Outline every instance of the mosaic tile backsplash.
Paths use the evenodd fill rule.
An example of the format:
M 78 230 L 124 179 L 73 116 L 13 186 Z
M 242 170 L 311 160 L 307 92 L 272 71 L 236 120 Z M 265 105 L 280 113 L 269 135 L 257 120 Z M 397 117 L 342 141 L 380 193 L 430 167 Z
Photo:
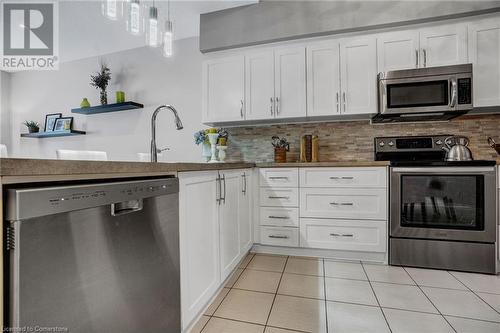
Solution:
M 486 159 L 491 160 L 497 158 L 497 153 L 487 144 L 487 137 L 491 136 L 500 143 L 500 115 L 486 115 L 484 116 L 467 116 L 447 122 L 429 122 L 405 124 L 401 123 L 396 124 L 372 125 L 366 121 L 344 122 L 332 122 L 242 127 L 229 129 L 230 135 L 227 161 L 273 162 L 274 158 L 274 153 L 271 141 L 272 135 L 285 136 L 290 142 L 290 151 L 287 155 L 287 162 L 295 162 L 299 160 L 300 137 L 305 134 L 315 134 L 319 136 L 320 148 L 320 161 L 372 161 L 374 157 L 373 138 L 381 136 L 410 136 L 432 134 L 440 134 L 463 135 L 470 139 L 470 147 L 474 159 Z

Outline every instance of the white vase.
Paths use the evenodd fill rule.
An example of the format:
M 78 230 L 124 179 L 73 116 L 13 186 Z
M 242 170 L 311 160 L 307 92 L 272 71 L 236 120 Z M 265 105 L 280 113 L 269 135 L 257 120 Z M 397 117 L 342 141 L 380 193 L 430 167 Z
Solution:
M 226 154 L 227 146 L 217 146 L 218 152 L 219 161 L 222 163 L 225 162 Z
M 218 163 L 217 157 L 216 154 L 216 146 L 219 135 L 218 133 L 209 133 L 208 136 L 209 142 L 211 146 L 211 159 L 207 162 L 212 163 Z
M 207 162 L 210 160 L 212 154 L 211 153 L 211 146 L 208 142 L 204 142 L 203 144 L 202 142 L 202 156 L 205 157 Z

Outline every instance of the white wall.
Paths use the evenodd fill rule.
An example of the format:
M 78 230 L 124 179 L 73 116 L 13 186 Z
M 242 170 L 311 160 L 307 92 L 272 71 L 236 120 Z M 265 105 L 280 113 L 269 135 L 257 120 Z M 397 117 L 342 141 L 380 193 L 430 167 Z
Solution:
M 10 78 L 11 74 L 0 70 L 0 143 L 10 146 L 11 144 L 10 135 L 11 131 L 10 116 Z
M 157 141 L 159 148 L 170 147 L 171 151 L 165 152 L 163 160 L 172 161 L 202 161 L 200 148 L 194 144 L 193 133 L 202 128 L 201 121 L 201 74 L 202 54 L 198 51 L 199 41 L 198 37 L 175 41 L 175 55 L 169 59 L 162 57 L 161 50 L 144 47 L 111 54 L 100 57 L 89 58 L 61 64 L 59 71 L 22 72 L 11 74 L 11 141 L 9 149 L 13 157 L 55 158 L 57 149 L 103 150 L 108 152 L 108 157 L 112 160 L 137 160 L 136 153 L 141 152 L 149 152 L 150 136 L 150 119 L 153 111 L 159 104 L 172 104 L 178 110 L 185 128 L 179 132 L 175 128 L 172 115 L 166 109 L 158 117 Z M 108 103 L 115 102 L 115 90 L 125 90 L 126 98 L 146 105 L 144 109 L 88 116 L 70 113 L 71 108 L 78 107 L 83 97 L 87 97 L 92 105 L 99 105 L 99 91 L 89 85 L 89 75 L 99 69 L 99 58 L 105 59 L 112 72 L 112 80 L 108 90 Z M 20 138 L 20 133 L 27 130 L 21 123 L 26 120 L 34 120 L 43 125 L 45 114 L 57 112 L 74 117 L 74 128 L 87 131 L 87 135 L 81 136 L 39 139 L 27 138 Z

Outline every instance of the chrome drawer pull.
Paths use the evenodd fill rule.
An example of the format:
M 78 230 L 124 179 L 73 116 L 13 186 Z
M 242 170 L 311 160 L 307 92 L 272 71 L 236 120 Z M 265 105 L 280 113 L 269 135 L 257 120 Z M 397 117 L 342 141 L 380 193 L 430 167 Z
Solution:
M 282 176 L 272 176 L 274 177 L 269 177 L 269 179 L 286 179 L 287 181 L 288 177 Z
M 288 196 L 270 196 L 267 198 L 272 199 L 285 199 L 287 200 L 291 198 Z
M 354 177 L 350 176 L 344 176 L 340 177 L 328 177 L 333 180 L 337 180 L 341 179 L 346 180 L 354 179 Z
M 267 237 L 277 239 L 286 239 L 290 238 L 288 236 L 276 235 L 270 235 Z
M 290 219 L 289 217 L 283 216 L 268 216 L 268 218 L 275 219 Z
M 353 203 L 348 203 L 350 202 L 343 203 L 331 202 L 330 205 L 334 205 L 339 206 L 339 205 L 344 206 L 352 206 L 355 204 Z
M 337 237 L 352 237 L 355 235 L 351 234 L 343 234 L 331 233 L 330 236 Z

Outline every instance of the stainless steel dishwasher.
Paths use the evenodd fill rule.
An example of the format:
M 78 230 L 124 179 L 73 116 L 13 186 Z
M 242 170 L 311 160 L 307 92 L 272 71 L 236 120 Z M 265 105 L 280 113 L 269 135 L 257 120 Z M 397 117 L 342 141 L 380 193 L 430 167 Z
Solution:
M 177 178 L 160 179 L 62 186 L 7 189 L 6 224 L 7 262 L 5 275 L 8 280 L 9 297 L 6 318 L 10 327 L 51 327 L 62 331 L 91 333 L 96 332 L 154 332 L 177 333 L 181 331 L 180 316 L 180 298 L 178 196 L 179 187 Z

